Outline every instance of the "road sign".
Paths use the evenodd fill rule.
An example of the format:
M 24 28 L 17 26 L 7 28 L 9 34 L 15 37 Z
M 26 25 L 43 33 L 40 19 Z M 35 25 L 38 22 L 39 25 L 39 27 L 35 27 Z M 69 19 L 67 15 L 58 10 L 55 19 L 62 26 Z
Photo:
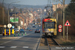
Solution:
M 62 32 L 62 29 L 57 30 L 60 32 Z
M 6 35 L 6 29 L 4 29 L 4 35 Z
M 15 17 L 10 17 L 10 22 L 14 23 L 18 23 L 19 19 L 18 17 L 13 18 Z
M 6 28 L 6 25 L 4 25 L 4 28 Z
M 59 25 L 58 28 L 62 28 L 62 25 Z
M 64 26 L 67 26 L 67 41 L 68 39 L 68 26 L 71 26 L 68 20 L 67 20 Z
M 71 26 L 68 20 L 67 20 L 64 26 Z
M 12 34 L 14 34 L 14 29 L 12 29 Z
M 14 26 L 11 27 L 14 28 Z
M 7 26 L 9 28 L 13 27 L 11 26 L 13 25 L 9 23 Z

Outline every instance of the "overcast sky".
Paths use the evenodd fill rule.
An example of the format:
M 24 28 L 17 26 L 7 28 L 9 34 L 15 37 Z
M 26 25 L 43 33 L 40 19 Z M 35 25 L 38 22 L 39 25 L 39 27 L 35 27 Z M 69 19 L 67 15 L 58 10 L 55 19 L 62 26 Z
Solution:
M 18 3 L 13 3 L 13 4 L 17 4 L 26 5 L 47 5 L 48 4 L 48 0 L 4 0 L 4 3 L 9 3 L 16 2 Z M 56 2 L 52 0 L 51 1 L 51 3 L 56 4 L 61 3 L 59 2 L 60 1 Z M 69 4 L 71 0 L 65 0 L 65 4 Z M 0 0 L 1 4 L 3 0 Z M 61 1 L 62 1 L 63 0 L 61 0 Z M 20 2 L 18 2 L 18 1 L 19 1 Z

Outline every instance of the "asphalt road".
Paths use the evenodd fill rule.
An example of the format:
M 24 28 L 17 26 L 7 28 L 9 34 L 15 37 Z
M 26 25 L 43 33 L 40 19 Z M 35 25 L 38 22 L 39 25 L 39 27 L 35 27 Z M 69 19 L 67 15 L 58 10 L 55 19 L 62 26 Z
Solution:
M 21 32 L 19 36 L 18 35 L 15 35 L 15 37 L 11 36 L 7 38 L 6 37 L 1 37 L 6 39 L 0 39 L 0 42 L 2 42 L 0 43 L 0 50 L 35 50 L 37 46 L 37 44 L 40 38 L 41 33 L 36 33 L 36 34 L 34 32 L 36 28 L 38 28 L 37 26 L 36 28 L 32 28 L 32 31 L 26 31 L 26 35 L 23 34 L 23 36 L 21 35 Z M 39 28 L 40 28 L 40 27 Z

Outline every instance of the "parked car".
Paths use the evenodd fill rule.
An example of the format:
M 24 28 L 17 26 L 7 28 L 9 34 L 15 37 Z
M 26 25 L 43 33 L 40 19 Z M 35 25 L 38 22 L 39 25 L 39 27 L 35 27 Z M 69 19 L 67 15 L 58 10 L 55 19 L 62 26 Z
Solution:
M 16 34 L 17 33 L 19 32 L 19 29 L 17 28 L 14 29 Z
M 35 32 L 36 33 L 40 33 L 40 29 L 36 29 Z
M 35 26 L 32 27 L 35 28 Z
M 20 29 L 20 33 L 25 33 L 25 30 L 24 29 Z
M 35 28 L 35 25 L 33 25 L 33 28 Z

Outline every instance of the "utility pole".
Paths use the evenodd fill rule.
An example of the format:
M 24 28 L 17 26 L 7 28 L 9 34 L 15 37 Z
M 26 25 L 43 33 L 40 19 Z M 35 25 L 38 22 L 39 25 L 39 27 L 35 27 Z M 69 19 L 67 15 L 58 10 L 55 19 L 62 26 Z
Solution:
M 63 38 L 65 38 L 65 25 L 64 27 L 65 21 L 65 0 L 63 0 Z
M 2 9 L 3 19 L 3 26 L 4 24 L 4 0 L 3 1 L 2 5 Z
M 56 7 L 56 17 L 58 23 L 58 15 L 57 8 L 57 4 L 55 5 Z
M 3 26 L 4 24 L 4 7 L 2 8 L 3 20 Z
M 9 7 L 8 9 L 8 25 L 9 23 Z

